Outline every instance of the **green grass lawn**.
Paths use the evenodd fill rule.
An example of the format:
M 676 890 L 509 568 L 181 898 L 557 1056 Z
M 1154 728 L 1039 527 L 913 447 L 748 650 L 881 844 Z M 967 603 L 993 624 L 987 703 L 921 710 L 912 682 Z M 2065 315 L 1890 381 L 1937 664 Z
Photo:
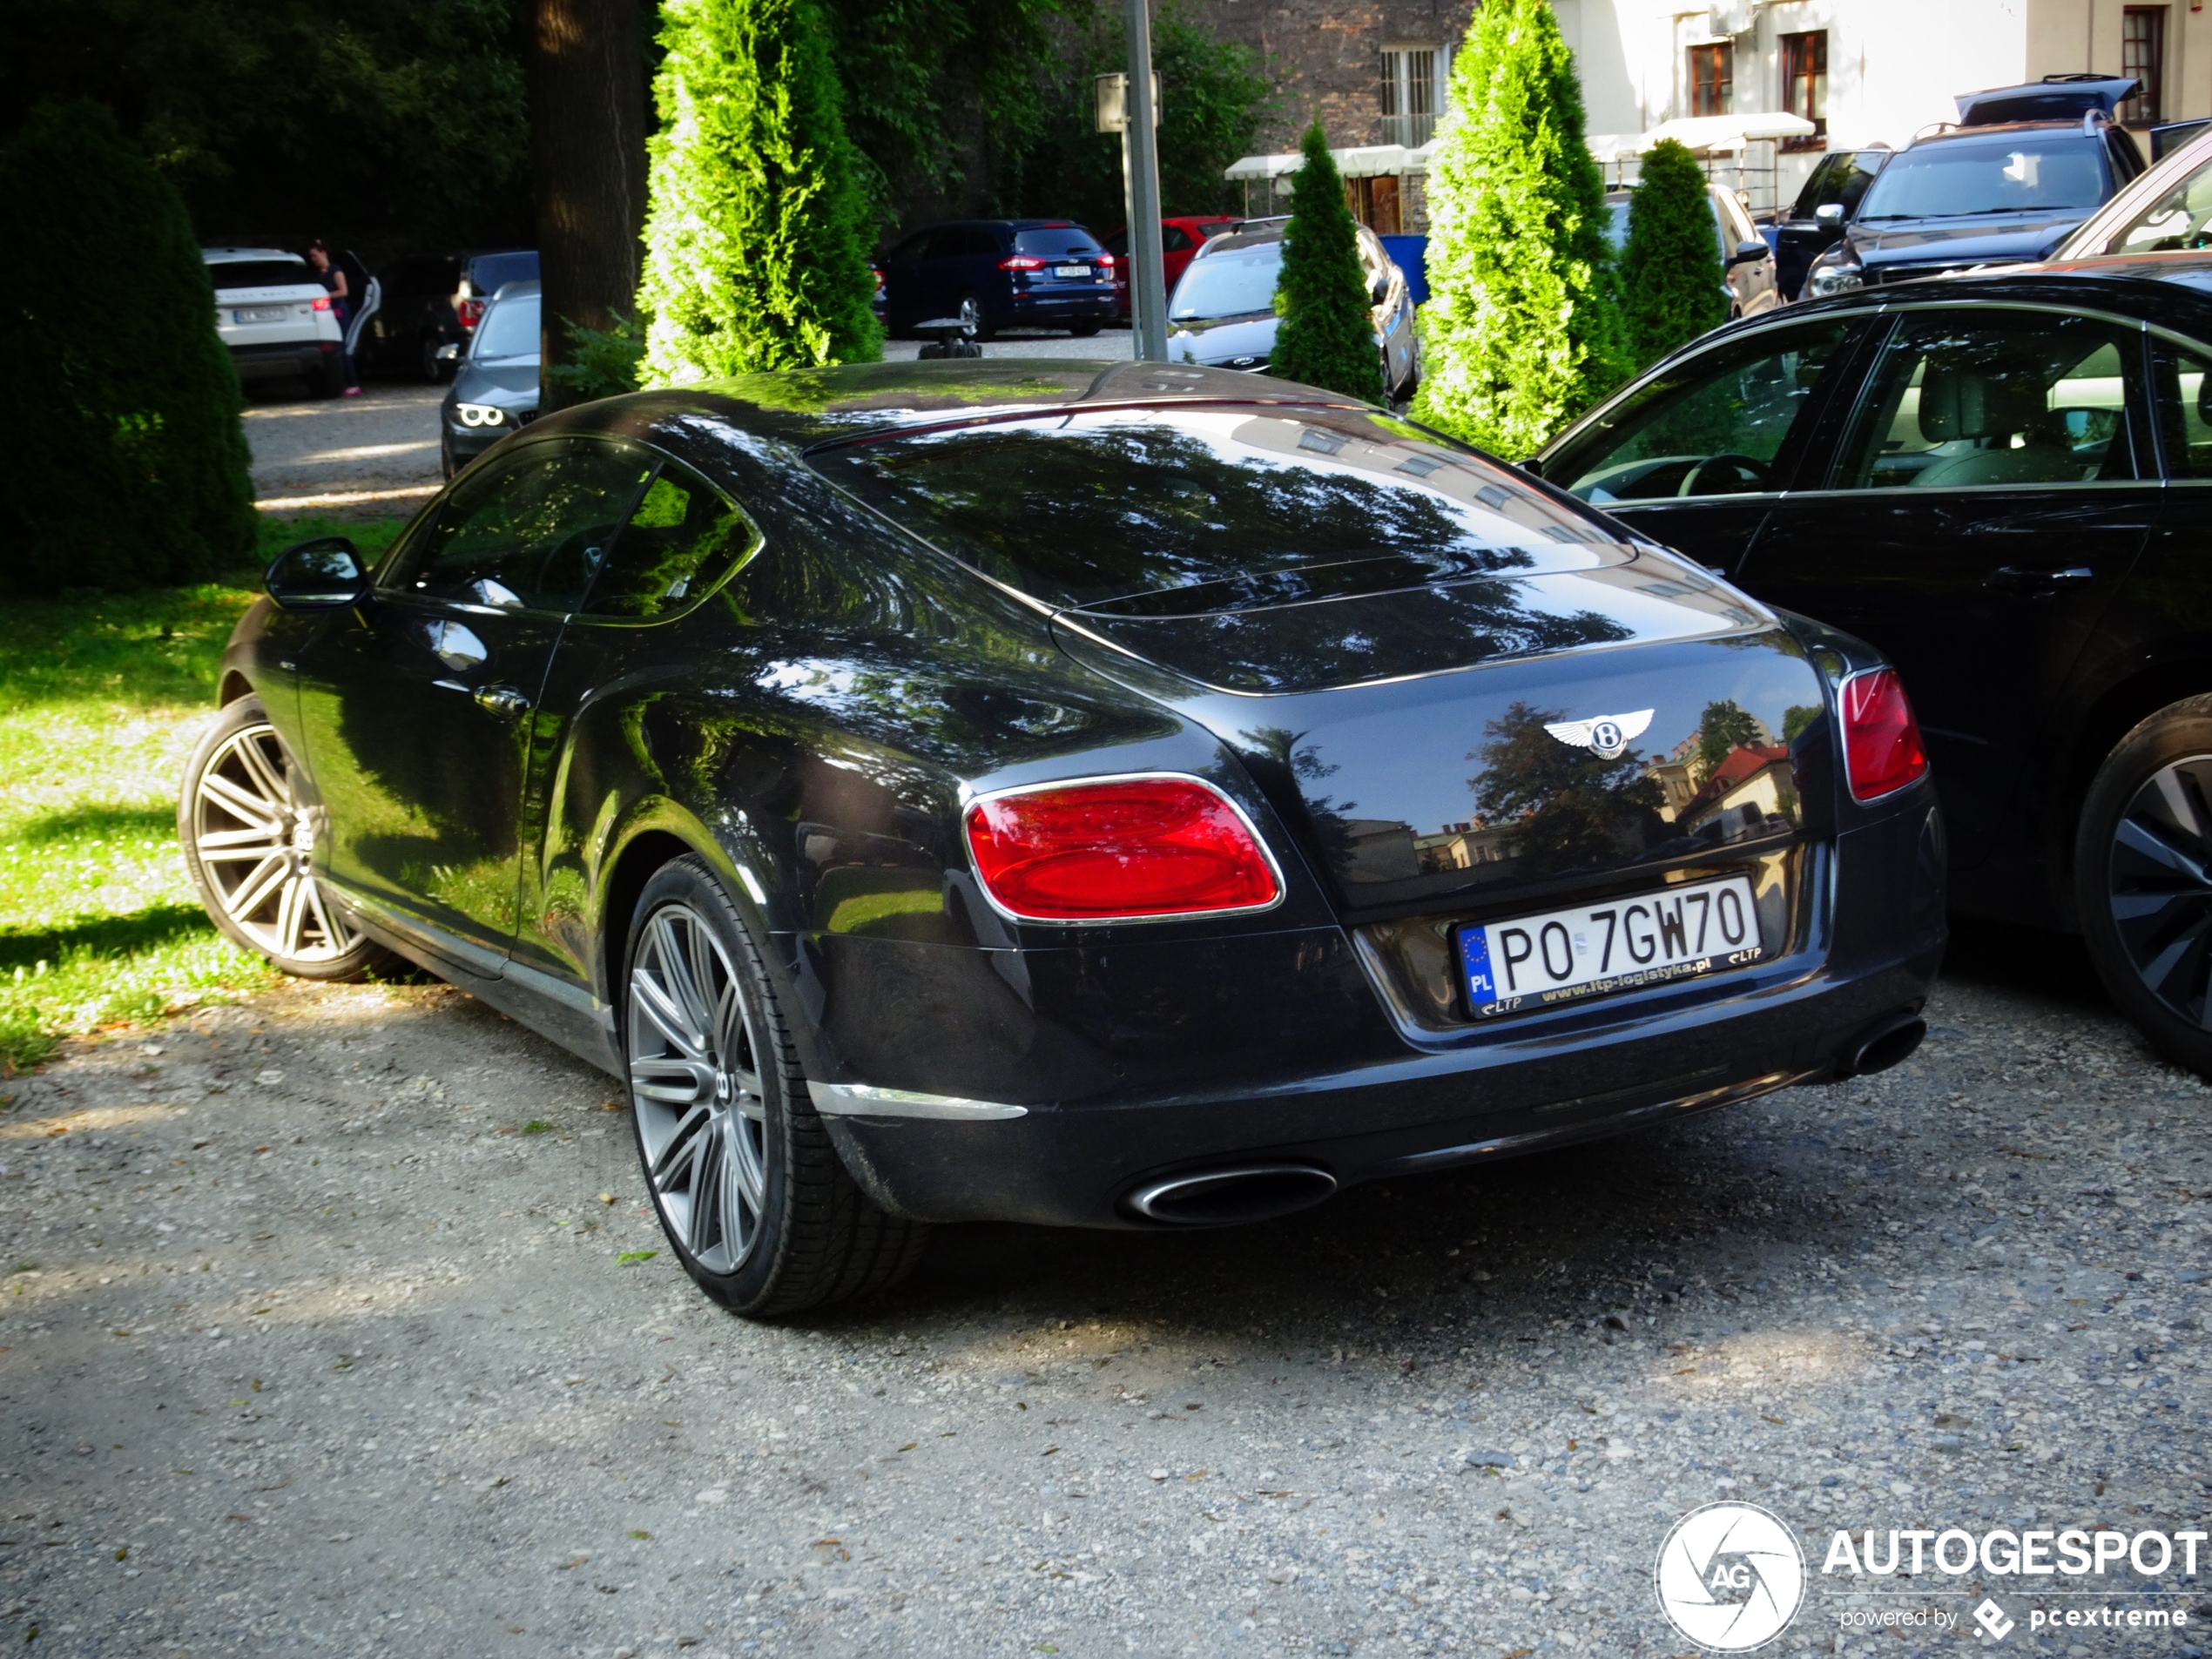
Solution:
M 127 594 L 83 592 L 50 600 L 14 600 L 0 610 L 0 772 L 15 781 L 0 805 L 0 1077 L 33 1066 L 62 1035 L 132 1022 L 265 986 L 276 977 L 260 959 L 239 950 L 212 929 L 195 899 L 177 847 L 174 815 L 181 768 L 212 711 L 219 661 L 233 624 L 260 590 L 257 570 L 217 584 Z M 354 523 L 266 519 L 260 527 L 264 557 L 316 533 L 346 534 L 372 557 L 399 531 L 400 519 Z

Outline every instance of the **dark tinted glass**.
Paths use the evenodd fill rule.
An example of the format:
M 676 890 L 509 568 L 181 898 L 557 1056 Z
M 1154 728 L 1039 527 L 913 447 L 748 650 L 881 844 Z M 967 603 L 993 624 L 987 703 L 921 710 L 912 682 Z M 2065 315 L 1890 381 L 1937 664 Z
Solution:
M 1001 252 L 1001 241 L 997 233 L 981 227 L 971 227 L 962 233 L 961 252 L 969 256 L 995 255 Z
M 1065 227 L 1048 230 L 1035 229 L 1020 231 L 1015 235 L 1015 252 L 1019 254 L 1046 257 L 1067 255 L 1093 256 L 1103 251 L 1096 240 L 1081 227 Z
M 1129 246 L 1129 234 L 1126 229 L 1114 233 L 1104 239 L 1103 245 L 1107 250 L 1118 255 L 1127 253 Z
M 524 293 L 499 301 L 489 309 L 471 341 L 470 356 L 478 361 L 537 356 L 541 350 L 541 295 Z
M 1599 561 L 1605 532 L 1520 489 L 1506 469 L 1444 448 L 1380 417 L 1196 409 L 1102 412 L 861 443 L 821 455 L 813 462 L 824 475 L 945 550 L 1010 584 L 1055 604 L 1093 605 L 1206 584 L 1216 590 L 1208 610 L 1344 590 L 1345 565 L 1375 565 L 1375 578 L 1396 585 L 1499 570 L 1582 568 Z
M 1865 191 L 1891 152 L 1885 151 L 1831 153 L 1812 173 L 1794 205 L 1791 217 L 1810 219 L 1822 205 L 1841 204 L 1846 219 L 1855 212 Z
M 241 260 L 209 266 L 212 285 L 217 291 L 304 285 L 321 286 L 313 269 L 301 260 Z
M 2160 400 L 2159 413 L 2165 451 L 2167 476 L 2176 479 L 2212 480 L 2212 360 L 2161 341 L 2155 341 Z
M 1190 234 L 1180 226 L 1167 225 L 1162 228 L 1162 246 L 1163 252 L 1171 253 L 1185 251 L 1194 246 L 1194 239 Z
M 399 261 L 379 275 L 381 282 L 392 298 L 415 298 L 452 293 L 458 286 L 458 261 L 430 259 L 411 259 Z
M 414 545 L 396 577 L 396 586 L 424 597 L 502 608 L 566 610 L 580 601 L 654 464 L 644 451 L 607 442 L 573 440 L 531 445 L 498 469 L 472 475 L 455 489 Z
M 2135 329 L 2054 312 L 1960 309 L 1910 314 L 1898 322 L 1863 395 L 1852 433 L 1842 448 L 1831 488 L 1865 489 L 2032 486 L 2134 479 L 2136 475 L 2128 410 L 2138 398 Z
M 925 258 L 931 259 L 943 259 L 961 256 L 966 250 L 966 233 L 959 227 L 943 227 L 928 233 Z
M 496 294 L 500 287 L 509 281 L 538 280 L 540 276 L 538 254 L 533 251 L 479 256 L 470 262 L 469 279 L 476 294 L 484 298 Z
M 919 233 L 906 239 L 894 247 L 887 257 L 890 260 L 904 262 L 922 258 L 929 239 L 929 233 Z
M 638 502 L 601 569 L 584 609 L 595 616 L 628 619 L 649 619 L 678 610 L 714 584 L 753 545 L 753 529 L 736 509 L 695 473 L 673 461 L 668 462 Z
M 2094 209 L 2107 195 L 2105 152 L 2099 138 L 2079 132 L 2042 130 L 2011 134 L 1994 140 L 1938 140 L 1923 148 L 1901 152 L 1886 165 L 1867 192 L 1861 216 L 1870 223 L 1893 219 L 1971 215 L 2045 208 Z

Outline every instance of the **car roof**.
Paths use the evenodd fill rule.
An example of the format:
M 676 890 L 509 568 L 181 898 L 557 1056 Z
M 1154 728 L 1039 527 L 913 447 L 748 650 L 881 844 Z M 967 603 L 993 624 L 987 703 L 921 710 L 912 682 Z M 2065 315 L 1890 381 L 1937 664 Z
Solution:
M 2067 135 L 2086 143 L 2100 142 L 2103 128 L 2086 127 L 2079 118 L 2070 120 L 2023 121 L 1953 127 L 1915 138 L 1896 155 L 1902 156 L 1921 149 L 1938 145 L 1984 145 L 1993 148 L 2015 140 L 2022 134 L 2034 134 L 2040 137 Z
M 494 304 L 506 300 L 536 296 L 543 291 L 541 280 L 523 280 L 519 279 L 502 283 L 491 297 Z
M 1226 370 L 1148 362 L 1089 363 L 1057 360 L 987 359 L 873 363 L 764 373 L 600 400 L 539 420 L 532 436 L 563 431 L 610 431 L 679 447 L 696 447 L 739 435 L 772 439 L 800 448 L 826 441 L 885 435 L 907 429 L 974 423 L 1069 408 L 1195 404 L 1325 407 L 1375 414 L 1375 407 L 1344 395 Z
M 226 246 L 202 249 L 204 261 L 210 266 L 250 261 L 287 260 L 306 266 L 307 261 L 299 254 L 281 249 Z
M 1695 344 L 1768 326 L 1839 313 L 1876 312 L 1905 305 L 2012 302 L 2112 312 L 2162 326 L 2212 345 L 2212 250 L 2148 260 L 2141 256 L 2120 256 L 2064 264 L 2000 266 L 1980 274 L 1962 273 L 1856 290 L 1825 299 L 1809 299 L 1724 326 Z

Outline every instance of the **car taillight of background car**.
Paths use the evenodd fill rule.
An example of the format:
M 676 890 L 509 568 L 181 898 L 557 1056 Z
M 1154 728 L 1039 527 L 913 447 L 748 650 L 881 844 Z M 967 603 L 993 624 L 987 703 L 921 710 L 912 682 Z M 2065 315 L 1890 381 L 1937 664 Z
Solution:
M 456 307 L 456 314 L 462 327 L 472 332 L 481 320 L 489 303 L 482 298 L 470 297 L 462 299 Z
M 1017 919 L 1054 921 L 1128 921 L 1259 909 L 1277 903 L 1284 892 L 1279 876 L 1244 815 L 1217 789 L 1194 778 L 1139 777 L 1015 791 L 980 799 L 965 813 L 965 828 L 976 873 L 990 899 Z

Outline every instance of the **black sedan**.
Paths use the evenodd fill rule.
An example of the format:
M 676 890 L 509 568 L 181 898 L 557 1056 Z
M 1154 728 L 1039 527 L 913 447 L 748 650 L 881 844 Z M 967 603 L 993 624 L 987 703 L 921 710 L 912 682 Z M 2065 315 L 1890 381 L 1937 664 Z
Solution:
M 1850 638 L 1775 614 L 1566 495 L 1343 397 L 1223 371 L 997 361 L 824 369 L 612 399 L 540 419 L 436 497 L 371 573 L 342 540 L 307 543 L 280 557 L 225 658 L 221 714 L 192 759 L 179 817 L 189 862 L 218 924 L 293 972 L 338 978 L 397 952 L 625 1078 L 646 1176 L 675 1249 L 708 1292 L 748 1313 L 783 1311 L 888 1282 L 912 1261 L 922 1222 L 972 1218 L 1160 1228 L 1258 1218 L 1316 1202 L 1348 1183 L 1496 1159 L 1894 1063 L 1911 1050 L 1943 938 L 1940 828 L 1912 712 L 1882 659 Z
M 1803 610 L 1864 637 L 1894 659 L 1920 715 L 1946 809 L 1952 903 L 1973 914 L 2083 933 L 2105 985 L 2165 1055 L 2202 1071 L 2212 1063 L 2212 577 L 2204 562 L 2202 486 L 2212 484 L 2212 255 L 2195 253 L 2033 273 L 1944 280 L 1793 307 L 1784 319 L 1719 331 L 1663 363 L 1586 417 L 1535 460 L 1542 476 L 1720 572 L 1764 602 Z

